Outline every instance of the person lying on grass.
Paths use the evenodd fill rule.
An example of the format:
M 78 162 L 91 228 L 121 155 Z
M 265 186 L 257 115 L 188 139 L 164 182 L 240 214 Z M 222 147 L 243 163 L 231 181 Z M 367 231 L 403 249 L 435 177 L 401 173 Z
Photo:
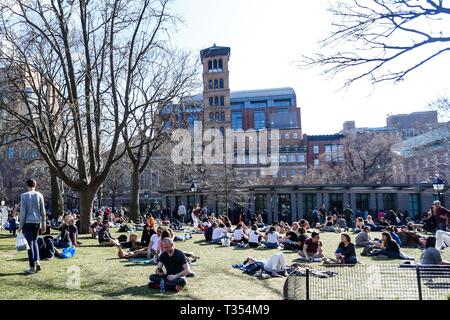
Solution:
M 150 275 L 149 280 L 149 288 L 159 289 L 162 281 L 164 281 L 166 290 L 178 292 L 184 288 L 186 284 L 186 278 L 191 272 L 187 259 L 183 252 L 175 248 L 174 242 L 169 238 L 164 238 L 162 241 L 162 247 L 164 251 L 159 258 L 155 274 Z M 166 272 L 162 269 L 165 268 Z
M 300 257 L 304 259 L 304 260 L 313 261 L 320 259 L 324 257 L 322 249 L 322 246 L 319 233 L 315 232 L 311 233 L 311 238 L 305 240 L 303 247 L 303 251 L 299 251 L 299 253 Z
M 241 269 L 245 270 L 251 265 L 255 264 L 259 264 L 262 269 L 273 277 L 287 276 L 286 265 L 285 257 L 281 251 L 272 255 L 269 260 L 257 260 L 252 257 L 248 257 L 243 263 L 244 265 Z

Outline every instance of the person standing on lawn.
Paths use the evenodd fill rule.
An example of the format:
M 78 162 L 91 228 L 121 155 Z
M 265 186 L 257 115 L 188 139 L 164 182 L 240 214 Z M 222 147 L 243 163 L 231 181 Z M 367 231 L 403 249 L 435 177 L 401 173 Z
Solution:
M 38 244 L 37 239 L 40 230 L 45 233 L 46 227 L 46 217 L 44 197 L 41 193 L 36 191 L 37 184 L 35 180 L 31 179 L 26 182 L 28 190 L 27 192 L 21 195 L 21 201 L 19 218 L 20 222 L 19 227 L 19 232 L 23 232 L 30 248 L 28 251 L 29 268 L 25 272 L 29 274 L 33 274 L 41 270 Z
M 442 206 L 440 201 L 433 201 L 433 206 L 435 210 L 435 214 L 437 225 L 437 230 L 446 231 L 447 231 L 448 219 L 448 215 L 450 212 L 450 210 L 447 209 Z

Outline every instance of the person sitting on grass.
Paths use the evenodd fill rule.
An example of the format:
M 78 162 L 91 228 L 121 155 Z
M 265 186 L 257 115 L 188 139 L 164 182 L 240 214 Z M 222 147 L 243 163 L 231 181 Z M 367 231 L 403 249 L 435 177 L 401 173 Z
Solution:
M 73 245 L 77 247 L 81 245 L 81 244 L 78 240 L 78 228 L 76 227 L 75 220 L 72 216 L 69 220 L 68 218 L 68 226 L 69 236 L 71 240 Z
M 56 238 L 54 242 L 54 246 L 57 248 L 68 248 L 68 247 L 72 246 L 72 242 L 71 242 L 68 230 L 68 224 L 67 226 L 64 222 L 59 228 L 60 232 Z
M 392 239 L 396 241 L 401 248 L 402 244 L 402 243 L 400 238 L 397 233 L 397 228 L 394 226 L 390 226 L 385 230 L 390 233 Z
M 279 247 L 279 242 L 280 236 L 275 226 L 271 226 L 268 231 L 264 237 L 266 241 L 264 245 L 268 248 L 273 249 L 275 249 Z
M 437 230 L 436 233 L 436 249 L 441 250 L 445 249 L 445 248 L 450 246 L 450 232 L 448 232 L 441 230 Z
M 250 248 L 257 248 L 260 246 L 260 242 L 263 237 L 262 233 L 260 232 L 257 224 L 253 224 L 250 231 L 249 232 L 249 239 L 248 244 Z
M 405 247 L 416 248 L 420 246 L 421 242 L 421 238 L 418 234 L 414 232 L 409 230 L 408 225 L 403 225 L 401 228 L 400 232 L 398 232 L 398 235 L 401 241 L 403 247 Z
M 217 223 L 215 226 L 212 233 L 212 243 L 217 244 L 221 244 L 222 239 L 229 239 L 227 235 L 227 231 L 224 223 L 220 223 L 217 227 Z
M 450 265 L 450 262 L 444 261 L 442 259 L 440 251 L 436 248 L 436 237 L 432 236 L 426 239 L 425 249 L 422 254 L 420 260 L 420 264 L 423 265 Z
M 388 258 L 395 259 L 400 259 L 401 257 L 400 248 L 398 244 L 395 240 L 393 240 L 389 232 L 383 232 L 382 235 L 382 242 L 380 247 L 381 248 L 372 250 L 368 255 L 373 257 L 380 256 L 384 256 Z
M 203 232 L 206 232 L 207 230 L 211 225 L 211 223 L 208 218 L 203 218 L 202 222 L 199 227 L 199 230 Z
M 238 243 L 248 243 L 248 239 L 249 239 L 247 234 L 245 224 L 242 222 L 240 222 L 237 226 L 233 233 L 233 243 L 237 244 Z
M 245 265 L 241 268 L 244 270 L 249 266 L 253 264 L 258 264 L 262 267 L 262 269 L 273 277 L 287 276 L 286 263 L 285 258 L 282 252 L 278 252 L 280 253 L 275 253 L 271 256 L 269 260 L 258 260 L 252 257 L 248 257 L 243 263 Z
M 157 232 L 153 234 L 152 235 L 149 242 L 148 246 L 144 247 L 140 249 L 129 252 L 124 252 L 122 248 L 119 245 L 118 257 L 121 258 L 127 259 L 136 258 L 154 258 L 158 253 L 160 240 L 163 229 L 162 227 L 158 227 Z
M 258 226 L 258 228 L 264 228 L 265 226 L 265 224 L 263 220 L 262 214 L 258 214 L 256 219 L 256 223 Z
M 363 229 L 365 225 L 364 224 L 364 219 L 362 217 L 358 217 L 355 222 L 355 228 L 352 229 L 353 233 L 360 233 Z
M 296 251 L 300 250 L 299 235 L 299 223 L 295 222 L 294 222 L 291 229 L 287 232 L 283 238 L 281 238 L 280 242 L 285 250 L 292 250 Z
M 335 252 L 336 259 L 339 264 L 349 264 L 349 265 L 358 263 L 357 262 L 356 254 L 355 249 L 355 245 L 351 242 L 351 238 L 348 233 L 345 233 L 341 234 L 341 241 L 336 251 Z
M 344 229 L 346 231 L 348 230 L 346 221 L 347 220 L 343 219 L 342 215 L 338 214 L 340 215 L 337 215 L 337 218 L 335 223 L 335 227 L 342 229 Z
M 304 243 L 303 250 L 299 252 L 300 257 L 306 260 L 311 261 L 312 261 L 323 258 L 323 254 L 320 240 L 320 236 L 318 232 L 314 232 L 311 234 L 311 238 L 307 239 Z
M 363 232 L 358 233 L 355 239 L 355 245 L 358 247 L 365 247 L 374 245 L 374 241 L 370 238 L 369 234 L 371 230 L 372 229 L 368 226 L 365 226 L 362 231 Z
M 97 217 L 96 221 L 92 224 L 91 224 L 90 228 L 91 232 L 91 237 L 94 239 L 96 239 L 98 235 L 98 232 L 102 226 L 102 217 Z
M 328 232 L 336 232 L 337 230 L 334 226 L 333 222 L 333 218 L 330 214 L 326 219 L 326 223 L 325 224 L 321 226 L 321 231 Z
M 149 246 L 150 240 L 152 235 L 156 233 L 154 229 L 152 228 L 151 227 L 149 223 L 146 223 L 143 230 L 141 237 L 141 239 L 137 244 L 138 248 L 137 249 L 147 248 Z
M 162 244 L 163 252 L 159 257 L 156 272 L 149 277 L 149 288 L 160 289 L 161 282 L 164 282 L 166 290 L 171 291 L 179 292 L 186 286 L 186 278 L 191 272 L 189 264 L 185 255 L 183 252 L 175 248 L 174 242 L 169 238 L 165 238 L 161 240 Z M 162 269 L 165 268 L 166 272 Z
M 104 221 L 103 227 L 99 230 L 98 235 L 98 240 L 100 245 L 103 246 L 107 246 L 111 247 L 120 245 L 118 241 L 118 240 L 111 236 L 111 235 L 109 231 L 109 223 L 108 221 Z
M 308 221 L 304 219 L 301 219 L 299 222 L 299 227 L 305 229 L 307 231 L 311 229 L 311 227 Z

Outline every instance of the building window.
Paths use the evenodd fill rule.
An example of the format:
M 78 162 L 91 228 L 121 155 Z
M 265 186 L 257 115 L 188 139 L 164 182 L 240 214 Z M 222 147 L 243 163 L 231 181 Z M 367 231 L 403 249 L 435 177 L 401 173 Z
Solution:
M 315 154 L 319 154 L 319 146 L 318 145 L 314 145 L 313 148 L 313 153 Z
M 296 141 L 298 138 L 298 133 L 294 133 L 293 136 L 293 137 Z
M 213 88 L 213 81 L 211 80 L 209 80 L 209 89 L 212 90 Z
M 290 172 L 290 176 L 293 177 L 296 175 L 296 170 L 295 169 L 291 169 Z
M 214 102 L 213 97 L 210 97 L 209 100 L 209 106 L 211 106 L 212 107 Z
M 14 154 L 14 148 L 13 146 L 9 146 L 7 149 L 6 154 L 7 159 L 11 160 L 12 158 L 13 160 Z
M 285 140 L 289 140 L 290 138 L 290 134 L 288 133 L 286 134 L 285 135 Z
M 215 97 L 214 100 L 214 104 L 215 106 L 219 106 L 219 97 Z
M 262 100 L 260 101 L 251 101 L 250 103 L 252 107 L 257 108 L 264 108 L 268 106 L 268 101 L 266 100 Z
M 318 159 L 314 159 L 314 166 L 319 166 L 320 164 L 320 160 Z
M 189 115 L 188 116 L 188 122 L 189 128 L 193 128 L 194 126 L 195 116 L 191 114 Z
M 356 205 L 356 209 L 363 210 L 368 210 L 369 208 L 369 194 L 355 194 Z
M 216 112 L 215 115 L 215 121 L 219 121 L 219 112 Z
M 220 89 L 223 89 L 224 87 L 224 80 L 222 79 L 220 79 L 219 84 Z
M 273 103 L 273 106 L 280 107 L 290 107 L 292 104 L 291 99 L 275 99 Z
M 325 145 L 325 150 L 327 161 L 343 161 L 343 146 L 341 145 L 335 144 L 333 145 Z
M 280 163 L 286 163 L 287 161 L 287 156 L 285 155 L 280 155 Z
M 310 214 L 316 206 L 316 194 L 304 194 L 303 196 L 303 200 L 304 204 L 305 214 Z
M 213 62 L 213 69 L 216 70 L 218 69 L 218 62 L 219 61 L 215 60 Z
M 233 130 L 237 130 L 242 129 L 242 112 L 233 112 L 232 115 L 232 128 Z
M 265 194 L 256 194 L 255 197 L 255 214 L 259 214 L 264 212 L 266 207 L 266 201 Z M 265 221 L 267 221 L 266 219 Z
M 256 111 L 254 114 L 254 126 L 256 130 L 264 129 L 265 127 L 265 112 L 263 111 Z
M 214 89 L 218 89 L 219 85 L 218 87 L 218 80 L 214 80 Z
M 287 177 L 287 170 L 286 169 L 282 169 L 282 176 L 283 178 Z
M 289 194 L 280 194 L 278 197 L 278 202 L 279 220 L 289 223 L 293 222 L 292 221 L 291 197 L 291 195 Z
M 221 126 L 220 131 L 222 135 L 223 138 L 225 135 L 225 130 L 223 126 L 222 128 Z
M 213 68 L 212 69 L 213 65 L 211 60 L 209 61 L 208 62 L 208 69 L 210 72 Z
M 220 58 L 218 64 L 218 68 L 221 72 L 223 69 L 223 60 L 221 59 Z
M 288 162 L 292 163 L 296 162 L 296 156 L 294 155 L 289 155 L 288 158 Z
M 396 202 L 395 200 L 396 194 L 383 194 L 383 198 L 384 210 L 386 212 L 390 210 L 395 210 L 396 208 Z
M 225 120 L 225 116 L 224 112 L 221 112 L 220 115 L 220 121 L 224 122 Z
M 301 163 L 305 162 L 305 155 L 297 155 L 297 162 L 303 162 Z
M 220 99 L 220 106 L 224 106 L 225 104 L 224 96 L 221 96 Z
M 421 208 L 420 201 L 420 194 L 411 194 L 410 197 L 410 205 L 411 213 L 410 211 L 411 216 L 410 217 L 414 219 L 415 218 L 419 216 L 420 212 L 420 206 Z

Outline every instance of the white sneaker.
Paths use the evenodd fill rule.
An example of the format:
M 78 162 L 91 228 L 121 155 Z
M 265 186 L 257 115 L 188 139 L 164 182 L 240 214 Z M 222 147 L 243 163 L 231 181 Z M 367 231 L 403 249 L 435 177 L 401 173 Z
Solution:
M 30 268 L 26 270 L 25 269 L 25 273 L 30 274 L 35 274 L 36 272 L 36 268 Z

